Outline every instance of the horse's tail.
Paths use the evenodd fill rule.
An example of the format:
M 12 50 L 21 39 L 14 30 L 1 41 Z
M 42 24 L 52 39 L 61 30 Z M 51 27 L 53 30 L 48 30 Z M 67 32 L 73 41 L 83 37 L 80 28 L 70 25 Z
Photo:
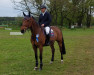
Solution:
M 63 37 L 62 40 L 62 53 L 65 54 L 66 54 L 65 46 Z

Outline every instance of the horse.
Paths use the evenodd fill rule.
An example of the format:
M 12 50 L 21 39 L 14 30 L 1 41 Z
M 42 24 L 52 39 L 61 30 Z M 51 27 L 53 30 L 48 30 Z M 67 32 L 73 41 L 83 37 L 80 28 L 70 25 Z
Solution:
M 30 13 L 27 14 L 29 15 L 26 15 L 23 11 L 24 18 L 22 22 L 21 31 L 21 33 L 25 33 L 27 29 L 30 29 L 31 33 L 32 33 L 31 38 L 31 42 L 35 55 L 35 59 L 36 61 L 34 69 L 35 70 L 39 69 L 38 68 L 38 61 L 37 48 L 39 48 L 40 56 L 39 55 L 40 59 L 40 66 L 39 70 L 42 70 L 43 65 L 42 58 L 43 48 L 45 44 L 46 36 L 45 36 L 43 28 L 39 26 L 39 25 L 36 21 L 33 16 L 32 17 Z M 51 47 L 52 57 L 51 58 L 51 62 L 50 63 L 52 64 L 54 60 L 54 54 L 55 52 L 54 43 L 56 40 L 58 44 L 60 49 L 61 57 L 61 61 L 63 64 L 63 54 L 66 54 L 65 46 L 63 37 L 62 32 L 58 27 L 54 26 L 50 26 L 50 27 L 53 31 L 54 32 L 54 36 L 52 37 L 50 37 L 50 42 L 49 46 Z

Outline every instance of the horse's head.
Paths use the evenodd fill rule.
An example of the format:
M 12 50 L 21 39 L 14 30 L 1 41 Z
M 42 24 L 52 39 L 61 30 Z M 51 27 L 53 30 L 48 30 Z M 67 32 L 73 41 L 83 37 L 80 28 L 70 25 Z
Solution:
M 21 28 L 21 33 L 23 33 L 28 29 L 31 27 L 32 23 L 32 18 L 29 11 L 29 14 L 27 15 L 23 12 L 24 17 Z

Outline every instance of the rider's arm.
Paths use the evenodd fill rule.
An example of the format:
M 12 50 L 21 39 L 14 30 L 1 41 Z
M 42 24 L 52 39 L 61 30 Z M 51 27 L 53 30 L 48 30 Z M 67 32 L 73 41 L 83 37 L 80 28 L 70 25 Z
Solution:
M 46 18 L 47 16 L 47 21 L 45 21 L 44 25 L 46 26 L 50 25 L 51 21 L 51 17 L 49 13 L 47 13 Z

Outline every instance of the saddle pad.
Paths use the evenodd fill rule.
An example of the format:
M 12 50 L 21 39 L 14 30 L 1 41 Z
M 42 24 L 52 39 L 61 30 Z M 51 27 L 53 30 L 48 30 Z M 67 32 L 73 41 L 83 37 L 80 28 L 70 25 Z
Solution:
M 50 35 L 52 38 L 54 36 L 54 32 L 51 28 Z

